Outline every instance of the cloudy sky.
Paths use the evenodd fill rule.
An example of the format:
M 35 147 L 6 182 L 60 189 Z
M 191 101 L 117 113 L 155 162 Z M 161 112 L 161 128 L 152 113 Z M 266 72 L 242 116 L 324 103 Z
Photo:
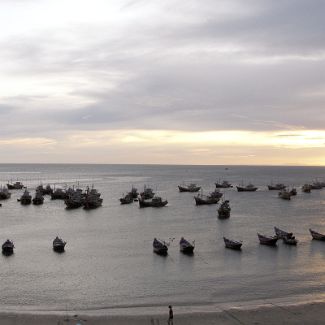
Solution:
M 234 164 L 325 165 L 325 2 L 300 0 L 223 0 L 159 0 L 0 0 L 0 162 L 156 163 L 183 164 Z

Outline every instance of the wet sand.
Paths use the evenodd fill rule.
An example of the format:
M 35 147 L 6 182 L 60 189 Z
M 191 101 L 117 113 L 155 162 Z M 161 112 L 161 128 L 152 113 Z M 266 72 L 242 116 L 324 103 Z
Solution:
M 261 304 L 248 303 L 231 306 L 227 305 L 191 306 L 174 306 L 174 312 L 175 316 L 174 321 L 174 325 L 235 325 L 266 324 L 270 325 L 289 324 L 325 324 L 325 300 L 317 300 L 312 302 L 306 303 L 301 301 L 292 303 L 286 301 L 274 303 L 272 302 Z M 81 312 L 80 314 L 72 313 L 67 314 L 62 312 L 39 312 L 34 314 L 31 312 L 8 312 L 0 314 L 0 324 L 9 325 L 29 325 L 33 324 L 54 325 L 73 325 L 78 324 L 107 325 L 158 325 L 167 324 L 168 308 L 164 307 L 138 307 L 140 308 L 105 310 Z

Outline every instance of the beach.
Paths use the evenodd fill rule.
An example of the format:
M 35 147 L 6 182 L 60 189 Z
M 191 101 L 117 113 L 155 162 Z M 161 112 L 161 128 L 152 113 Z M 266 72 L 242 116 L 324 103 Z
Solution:
M 244 325 L 257 324 L 277 325 L 282 324 L 324 324 L 325 312 L 325 299 L 319 299 L 306 303 L 299 299 L 293 302 L 279 300 L 276 302 L 268 301 L 260 302 L 249 302 L 234 305 L 224 304 L 201 306 L 174 306 L 174 325 L 236 325 L 240 324 Z M 46 325 L 83 324 L 106 325 L 158 325 L 167 324 L 168 311 L 166 306 L 161 307 L 142 307 L 122 309 L 64 312 L 48 312 L 44 311 L 32 312 L 4 312 L 0 313 L 0 324 L 7 325 L 18 325 L 22 324 L 27 325 L 41 324 Z

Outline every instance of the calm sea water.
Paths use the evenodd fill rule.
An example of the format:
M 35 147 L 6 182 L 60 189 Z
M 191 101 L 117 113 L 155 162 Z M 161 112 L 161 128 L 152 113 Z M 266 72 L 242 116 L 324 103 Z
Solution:
M 49 310 L 97 309 L 114 307 L 177 304 L 203 304 L 296 296 L 303 294 L 320 294 L 325 292 L 325 243 L 312 241 L 308 231 L 310 227 L 325 233 L 325 188 L 305 195 L 298 189 L 298 195 L 290 201 L 279 200 L 277 192 L 267 190 L 266 185 L 272 181 L 300 187 L 304 183 L 325 178 L 325 168 L 303 167 L 245 167 L 201 166 L 94 165 L 2 165 L 0 167 L 0 184 L 6 184 L 8 180 L 21 180 L 33 191 L 38 184 L 74 185 L 78 182 L 80 186 L 94 185 L 102 194 L 104 201 L 102 207 L 94 211 L 76 210 L 66 210 L 63 201 L 51 200 L 47 196 L 43 206 L 21 206 L 17 201 L 23 191 L 14 191 L 10 200 L 3 201 L 0 210 L 0 242 L 10 237 L 16 244 L 15 254 L 9 257 L 0 256 L 0 309 L 17 308 L 22 309 Z M 216 205 L 196 207 L 192 193 L 178 193 L 177 185 L 185 181 L 198 183 L 207 192 L 214 190 L 214 182 L 224 179 L 236 184 L 252 182 L 260 187 L 256 193 L 239 193 L 232 189 L 224 190 L 225 196 L 231 201 L 232 214 L 229 220 L 218 220 L 216 212 Z M 136 203 L 121 206 L 118 199 L 133 186 L 142 189 L 145 184 L 152 187 L 161 196 L 169 201 L 168 207 L 158 209 L 140 209 Z M 274 225 L 295 233 L 299 241 L 298 247 L 286 246 L 279 242 L 277 249 L 259 245 L 256 233 L 273 234 Z M 152 252 L 152 243 L 154 236 L 171 242 L 168 257 L 158 256 Z M 195 256 L 185 256 L 179 252 L 178 242 L 181 236 L 196 242 Z M 223 236 L 244 241 L 242 253 L 224 249 Z M 60 255 L 52 251 L 52 240 L 57 234 L 67 241 L 66 252 Z

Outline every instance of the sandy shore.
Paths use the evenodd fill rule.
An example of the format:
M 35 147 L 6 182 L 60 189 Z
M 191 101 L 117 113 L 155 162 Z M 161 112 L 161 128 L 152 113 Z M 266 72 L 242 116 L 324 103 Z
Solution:
M 318 300 L 307 303 L 300 301 L 291 302 L 285 301 L 278 301 L 277 303 L 267 302 L 260 304 L 252 303 L 238 304 L 231 306 L 227 304 L 223 305 L 195 306 L 174 306 L 174 312 L 175 316 L 174 321 L 175 325 L 240 325 L 259 325 L 298 324 L 325 324 L 325 300 Z M 167 324 L 168 307 L 144 307 L 123 309 L 123 308 L 118 309 L 81 312 L 79 313 L 53 312 L 2 312 L 0 315 L 0 324 L 9 325 L 27 325 L 31 324 L 54 325 L 74 325 L 79 324 L 83 325 L 87 324 L 98 325 L 158 325 Z

